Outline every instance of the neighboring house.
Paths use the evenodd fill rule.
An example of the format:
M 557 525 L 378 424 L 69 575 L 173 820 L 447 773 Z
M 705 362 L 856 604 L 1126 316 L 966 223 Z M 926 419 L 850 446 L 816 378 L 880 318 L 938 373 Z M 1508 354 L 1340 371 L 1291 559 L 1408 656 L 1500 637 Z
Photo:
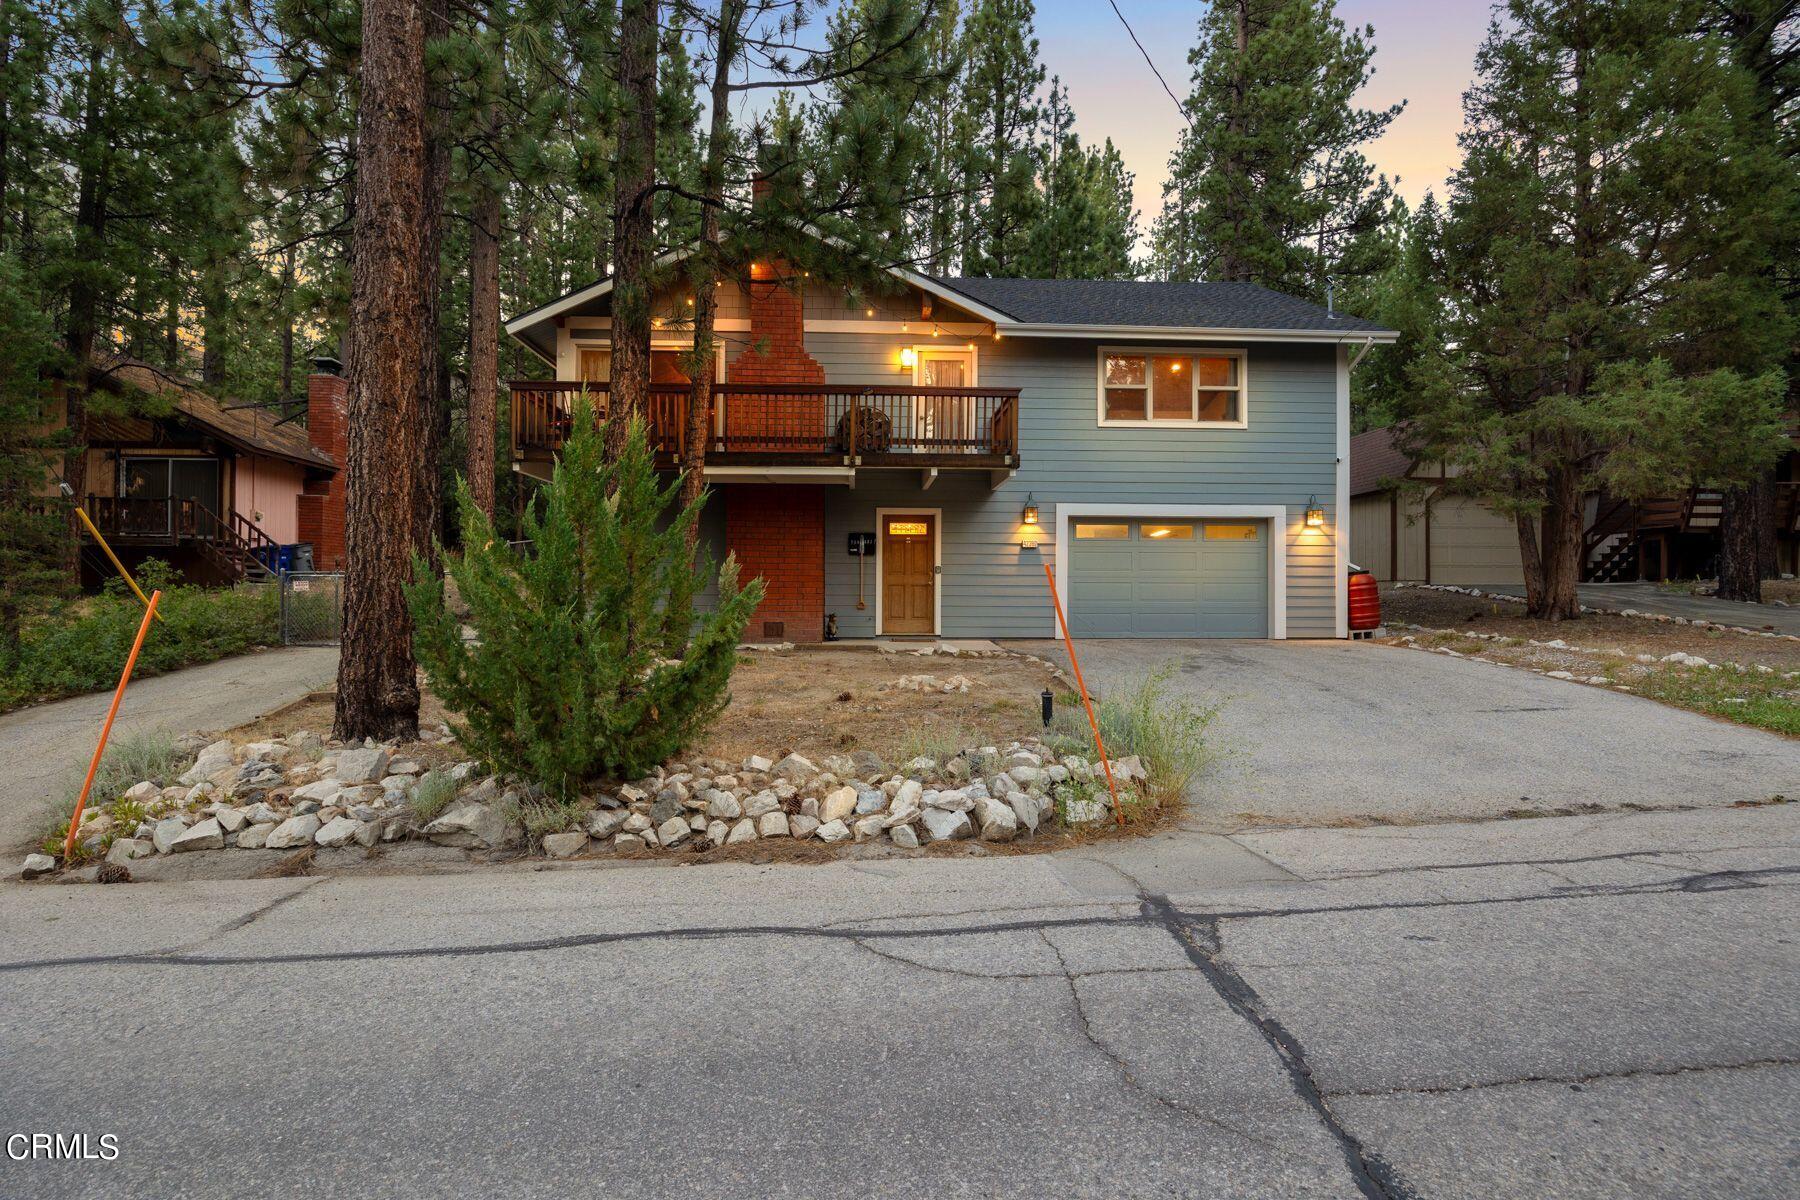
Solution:
M 1357 565 L 1372 572 L 1380 582 L 1403 581 L 1471 586 L 1523 584 L 1523 575 L 1516 522 L 1471 498 L 1443 491 L 1449 480 L 1441 464 L 1416 463 L 1394 444 L 1391 428 L 1358 433 L 1350 442 L 1350 558 Z
M 1415 462 L 1394 445 L 1392 428 L 1365 432 L 1351 439 L 1351 559 L 1383 581 L 1394 580 L 1472 586 L 1522 584 L 1523 577 L 1516 522 L 1451 489 L 1442 464 Z M 1587 497 L 1583 552 L 1583 582 L 1610 582 L 1711 576 L 1716 573 L 1723 499 L 1719 491 L 1698 488 L 1678 496 L 1634 502 L 1603 495 Z M 1775 490 L 1779 566 L 1792 571 L 1800 532 L 1800 483 L 1793 482 L 1800 454 L 1788 454 L 1778 469 Z
M 306 546 L 319 570 L 342 566 L 342 492 L 336 477 L 342 457 L 342 379 L 325 373 L 309 380 L 309 422 L 306 428 L 270 409 L 215 398 L 194 382 L 158 366 L 121 356 L 96 364 L 89 375 L 95 392 L 138 391 L 166 401 L 166 416 L 89 416 L 84 507 L 103 535 L 128 565 L 153 557 L 167 561 L 191 580 L 214 583 L 266 577 L 280 560 L 281 547 Z M 93 583 L 109 572 L 99 554 L 84 554 L 84 573 Z
M 1367 346 L 1396 337 L 1374 324 L 1248 284 L 934 278 L 896 269 L 892 294 L 861 300 L 769 261 L 753 263 L 748 282 L 721 285 L 717 376 L 703 537 L 716 556 L 734 552 L 746 577 L 763 576 L 768 594 L 746 637 L 818 641 L 832 616 L 839 636 L 1048 637 L 1056 630 L 1044 565 L 1051 565 L 1074 633 L 1087 636 L 1345 637 L 1350 365 Z M 566 431 L 574 394 L 584 387 L 603 397 L 610 368 L 610 281 L 600 281 L 511 320 L 505 328 L 554 370 L 555 380 L 511 385 L 514 468 L 542 480 Z M 691 344 L 688 297 L 678 286 L 656 296 L 650 431 L 661 462 L 679 467 L 688 392 L 679 353 Z

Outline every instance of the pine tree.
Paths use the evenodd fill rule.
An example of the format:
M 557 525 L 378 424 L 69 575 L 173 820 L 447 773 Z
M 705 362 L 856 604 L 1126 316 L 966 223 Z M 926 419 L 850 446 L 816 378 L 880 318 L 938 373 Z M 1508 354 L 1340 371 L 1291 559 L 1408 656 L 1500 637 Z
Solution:
M 1381 135 L 1403 106 L 1371 111 L 1355 104 L 1355 96 L 1372 74 L 1373 27 L 1351 30 L 1335 14 L 1335 0 L 1220 0 L 1201 17 L 1198 44 L 1190 54 L 1194 88 L 1185 106 L 1188 125 L 1171 157 L 1163 210 L 1153 230 L 1153 267 L 1162 278 L 1249 281 L 1323 302 L 1328 283 L 1371 275 L 1382 269 L 1378 235 L 1390 192 L 1385 179 L 1377 178 L 1362 148 Z
M 22 620 L 30 604 L 66 590 L 66 530 L 60 517 L 46 504 L 43 489 L 50 465 L 69 436 L 53 422 L 49 391 L 43 386 L 54 353 L 52 324 L 21 266 L 10 252 L 0 251 L 0 580 L 0 675 L 18 658 Z
M 1395 344 L 1375 347 L 1351 379 L 1353 428 L 1358 431 L 1389 426 L 1407 408 L 1416 363 L 1442 352 L 1446 301 L 1442 290 L 1441 237 L 1442 208 L 1433 193 L 1428 192 L 1415 210 L 1409 212 L 1403 201 L 1394 199 L 1386 227 L 1389 267 L 1341 297 L 1345 308 L 1400 333 Z
M 1136 271 L 1131 257 L 1136 240 L 1136 213 L 1132 193 L 1133 179 L 1109 137 L 1102 148 L 1084 149 L 1073 130 L 1075 118 L 1059 80 L 1053 79 L 1046 111 L 1047 150 L 1042 179 L 1043 214 L 1026 235 L 1017 273 L 1027 278 L 1088 279 L 1130 278 Z
M 522 774 L 565 800 L 600 778 L 637 778 L 690 743 L 723 707 L 740 637 L 764 592 L 760 580 L 739 588 L 735 561 L 728 557 L 717 575 L 718 602 L 696 622 L 691 599 L 711 572 L 694 561 L 690 535 L 704 498 L 680 504 L 681 480 L 659 482 L 641 418 L 632 420 L 623 438 L 597 427 L 584 396 L 551 481 L 527 512 L 524 531 L 534 550 L 524 555 L 507 544 L 465 490 L 460 495 L 463 553 L 447 557 L 448 571 L 479 635 L 473 644 L 462 639 L 463 620 L 447 608 L 435 574 L 421 557 L 408 590 L 420 657 L 435 693 L 462 718 L 457 736 L 495 769 Z
M 962 195 L 961 269 L 968 275 L 1010 276 L 1018 273 L 1028 232 L 1041 216 L 1043 202 L 1038 183 L 1045 150 L 1041 140 L 1042 111 L 1037 96 L 1046 76 L 1034 30 L 1035 6 L 1032 0 L 974 0 L 964 26 L 965 68 L 957 127 Z
M 1517 519 L 1530 614 L 1557 620 L 1577 616 L 1586 498 L 1598 490 L 1633 499 L 1698 485 L 1731 486 L 1745 480 L 1745 464 L 1779 446 L 1780 373 L 1747 374 L 1719 366 L 1732 347 L 1787 338 L 1788 327 L 1764 280 L 1744 271 L 1744 248 L 1780 193 L 1736 115 L 1747 107 L 1742 78 L 1705 39 L 1689 38 L 1695 8 L 1684 0 L 1626 0 L 1606 5 L 1512 0 L 1477 56 L 1478 81 L 1465 102 L 1470 121 L 1442 240 L 1450 313 L 1443 354 L 1419 363 L 1404 442 L 1415 455 L 1444 460 L 1458 472 L 1458 486 Z

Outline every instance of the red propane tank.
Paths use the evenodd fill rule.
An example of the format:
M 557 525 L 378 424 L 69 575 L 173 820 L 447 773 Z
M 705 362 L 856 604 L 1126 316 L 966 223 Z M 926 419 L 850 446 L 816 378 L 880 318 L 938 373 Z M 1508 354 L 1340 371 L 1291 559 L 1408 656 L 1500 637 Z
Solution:
M 1364 570 L 1352 569 L 1348 581 L 1348 625 L 1351 630 L 1359 631 L 1376 629 L 1381 622 L 1379 592 L 1374 574 Z

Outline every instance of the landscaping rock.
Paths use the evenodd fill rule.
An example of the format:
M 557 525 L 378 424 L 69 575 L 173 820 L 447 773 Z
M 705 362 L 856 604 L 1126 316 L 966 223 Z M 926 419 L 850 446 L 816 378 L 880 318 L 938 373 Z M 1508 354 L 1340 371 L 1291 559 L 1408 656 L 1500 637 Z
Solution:
M 823 824 L 840 823 L 856 811 L 859 797 L 856 788 L 845 786 L 835 790 L 824 797 L 820 805 L 819 816 Z
M 659 826 L 681 815 L 683 808 L 679 799 L 666 789 L 652 802 L 649 811 L 649 818 L 652 823 Z
M 707 792 L 707 812 L 710 817 L 729 821 L 739 819 L 743 814 L 743 810 L 736 797 L 729 792 L 715 788 Z
M 754 821 L 749 818 L 744 818 L 735 823 L 726 838 L 726 844 L 736 844 L 758 840 Z
M 760 768 L 769 771 L 776 777 L 796 783 L 809 779 L 818 773 L 819 769 L 811 761 L 796 753 L 790 753 L 772 767 Z
M 168 817 L 157 822 L 154 827 L 151 836 L 154 847 L 159 854 L 167 854 L 173 851 L 174 842 L 187 831 L 187 824 L 178 817 Z
M 270 849 L 290 849 L 313 844 L 313 840 L 322 825 L 320 818 L 313 813 L 304 813 L 287 819 L 270 831 L 263 845 Z
M 803 813 L 789 818 L 790 835 L 796 839 L 802 839 L 812 836 L 820 827 L 821 823 L 816 816 Z
M 979 827 L 981 840 L 991 842 L 1003 842 L 1012 840 L 1018 832 L 1018 818 L 1010 804 L 1005 801 L 989 797 L 975 801 L 974 816 L 975 822 Z
M 916 849 L 920 845 L 916 831 L 910 824 L 896 825 L 890 829 L 890 837 L 896 846 L 907 849 Z
M 241 849 L 253 849 L 264 848 L 270 835 L 277 827 L 277 822 L 251 824 L 238 834 L 236 846 Z
M 715 819 L 708 824 L 705 833 L 706 838 L 716 847 L 725 844 L 730 832 L 730 828 L 724 821 Z
M 631 833 L 620 833 L 614 837 L 613 843 L 615 851 L 632 851 L 644 849 L 646 844 L 640 835 Z
M 339 753 L 333 775 L 340 783 L 347 784 L 376 783 L 387 774 L 389 754 L 385 746 L 348 748 Z
M 1015 793 L 1007 799 L 1019 825 L 1033 832 L 1037 829 L 1040 818 L 1040 804 L 1037 798 L 1027 793 Z M 987 801 L 992 804 L 1000 801 Z
M 899 786 L 893 794 L 894 803 L 896 807 L 915 807 L 920 806 L 924 790 L 923 786 L 917 779 L 905 779 Z
M 154 847 L 142 840 L 135 838 L 118 838 L 113 841 L 106 855 L 106 862 L 117 864 L 124 864 L 134 859 L 155 853 Z
M 923 793 L 921 797 L 925 808 L 954 812 L 969 812 L 977 802 L 968 789 L 952 789 L 950 790 L 937 790 Z M 982 797 L 986 797 L 986 792 L 983 788 Z
M 602 809 L 590 813 L 586 818 L 585 827 L 586 833 L 597 839 L 604 839 L 612 836 L 620 830 L 630 815 L 625 809 Z
M 215 813 L 215 817 L 224 833 L 238 833 L 249 823 L 246 810 L 228 807 L 220 807 Z
M 384 835 L 386 831 L 384 823 L 377 820 L 359 819 L 352 837 L 355 843 L 366 848 L 374 846 Z
M 462 848 L 500 848 L 514 841 L 516 830 L 495 806 L 464 801 L 457 803 L 422 830 L 423 834 L 436 844 Z
M 656 831 L 659 843 L 665 847 L 674 847 L 688 838 L 693 831 L 684 816 L 676 815 L 665 820 L 658 825 Z
M 922 819 L 931 841 L 944 841 L 970 837 L 973 831 L 973 826 L 966 812 L 933 807 L 923 810 Z
M 787 814 L 778 809 L 764 814 L 758 819 L 757 829 L 760 838 L 787 837 L 790 833 L 790 824 Z
M 146 803 L 158 797 L 162 790 L 160 786 L 151 781 L 140 781 L 127 790 L 122 794 L 121 799 L 141 804 Z
M 222 849 L 224 845 L 224 832 L 216 819 L 210 818 L 196 824 L 173 839 L 170 844 L 169 853 L 175 853 L 202 850 Z
M 767 772 L 772 768 L 770 760 L 761 756 L 753 755 L 745 758 L 741 764 L 744 771 L 754 773 Z
M 57 870 L 57 864 L 55 859 L 49 855 L 38 853 L 32 853 L 25 857 L 21 870 L 21 877 L 26 880 L 35 879 Z
M 324 779 L 295 789 L 289 798 L 293 801 L 315 801 L 321 805 L 333 802 L 344 789 L 342 784 L 335 779 Z
M 757 819 L 778 810 L 780 806 L 776 794 L 772 791 L 764 790 L 749 798 L 744 805 L 744 813 L 747 818 Z
M 588 833 L 578 830 L 545 835 L 543 839 L 544 852 L 549 858 L 563 859 L 575 857 L 585 851 L 589 840 Z
M 356 833 L 358 822 L 347 816 L 340 815 L 333 818 L 316 832 L 314 838 L 315 843 L 323 847 L 334 848 L 343 846 L 350 842 Z
M 866 816 L 855 822 L 853 832 L 854 840 L 859 843 L 878 837 L 885 827 L 885 818 L 878 816 Z
M 851 752 L 852 773 L 866 778 L 885 773 L 888 768 L 884 760 L 878 755 L 866 750 L 859 750 Z
M 846 840 L 852 836 L 851 831 L 842 819 L 833 819 L 822 824 L 816 831 L 816 836 L 822 841 L 829 843 L 834 843 Z

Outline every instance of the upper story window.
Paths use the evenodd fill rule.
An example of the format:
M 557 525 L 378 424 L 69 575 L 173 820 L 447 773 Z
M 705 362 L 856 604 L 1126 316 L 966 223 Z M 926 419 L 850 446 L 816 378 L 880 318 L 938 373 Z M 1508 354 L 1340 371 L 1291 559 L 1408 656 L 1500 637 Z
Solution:
M 1121 426 L 1210 426 L 1243 427 L 1246 423 L 1245 386 L 1245 352 L 1237 350 L 1182 351 L 1142 349 L 1102 348 L 1099 357 L 1099 424 Z

